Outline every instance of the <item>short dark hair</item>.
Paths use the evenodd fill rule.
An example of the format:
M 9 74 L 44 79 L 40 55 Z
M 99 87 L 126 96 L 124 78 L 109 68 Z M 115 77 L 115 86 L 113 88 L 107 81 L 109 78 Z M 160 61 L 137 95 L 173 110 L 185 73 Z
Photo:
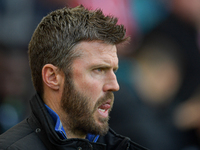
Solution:
M 81 5 L 74 8 L 67 8 L 67 7 L 53 11 L 43 18 L 35 30 L 29 44 L 29 51 L 28 49 L 29 57 L 29 61 L 32 75 L 32 79 L 34 86 L 36 90 L 39 94 L 43 94 L 42 69 L 44 65 L 49 63 L 54 65 L 62 70 L 67 67 L 69 68 L 73 59 L 78 56 L 75 55 L 73 47 L 82 41 L 88 41 L 99 40 L 111 44 L 117 44 L 121 43 L 127 39 L 125 36 L 125 29 L 123 25 L 117 25 L 118 19 L 112 16 L 105 16 L 100 9 L 92 11 L 87 9 Z

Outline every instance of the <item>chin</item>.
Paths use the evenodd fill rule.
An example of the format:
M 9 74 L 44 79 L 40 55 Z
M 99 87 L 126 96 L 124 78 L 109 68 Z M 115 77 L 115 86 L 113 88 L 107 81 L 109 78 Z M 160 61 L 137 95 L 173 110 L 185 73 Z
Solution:
M 109 126 L 108 121 L 103 121 L 105 122 L 99 121 L 98 122 L 96 125 L 96 133 L 93 134 L 97 134 L 102 136 L 105 135 L 108 131 L 109 130 Z

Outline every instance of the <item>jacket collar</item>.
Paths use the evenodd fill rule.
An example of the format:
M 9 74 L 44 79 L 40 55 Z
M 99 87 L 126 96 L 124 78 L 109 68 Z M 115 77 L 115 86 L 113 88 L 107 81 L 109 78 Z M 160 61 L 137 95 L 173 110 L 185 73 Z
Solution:
M 66 133 L 62 125 L 62 123 L 59 116 L 58 117 L 57 113 L 52 110 L 49 106 L 45 104 L 45 108 L 46 107 L 48 112 L 52 118 L 55 124 L 55 128 L 54 128 L 56 132 L 61 139 L 67 139 Z M 99 136 L 100 135 L 95 135 L 88 133 L 86 137 L 86 139 L 87 139 L 91 142 L 96 142 L 98 140 Z

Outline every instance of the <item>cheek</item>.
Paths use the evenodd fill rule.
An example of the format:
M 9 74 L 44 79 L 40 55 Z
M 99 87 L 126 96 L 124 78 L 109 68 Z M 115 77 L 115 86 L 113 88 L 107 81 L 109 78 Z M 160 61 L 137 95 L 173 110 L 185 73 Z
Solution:
M 87 97 L 90 102 L 89 101 L 90 108 L 93 108 L 98 100 L 101 96 L 102 95 L 101 93 L 102 89 L 99 82 L 95 81 L 97 82 L 91 80 L 90 78 L 90 81 L 86 80 L 82 82 L 80 82 L 82 83 L 78 85 L 77 89 L 80 93 L 84 93 L 82 94 Z
M 97 99 L 100 95 L 102 90 L 102 82 L 99 82 L 101 81 L 93 78 L 89 75 L 85 75 L 80 73 L 76 73 L 74 76 L 74 83 L 76 90 L 77 90 L 87 96 L 93 99 Z
M 98 98 L 101 93 L 102 89 L 101 87 L 101 83 L 100 83 L 97 81 L 91 80 L 91 78 L 88 82 L 88 80 L 83 82 L 82 86 L 81 87 L 82 91 L 88 96 L 89 96 L 93 99 L 94 99 Z

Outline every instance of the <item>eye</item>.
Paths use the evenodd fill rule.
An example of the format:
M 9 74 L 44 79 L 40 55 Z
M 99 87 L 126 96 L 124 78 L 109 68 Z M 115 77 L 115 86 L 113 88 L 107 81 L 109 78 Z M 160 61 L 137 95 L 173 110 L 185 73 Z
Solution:
M 93 71 L 97 74 L 101 74 L 105 73 L 105 70 L 107 69 L 100 67 L 99 68 L 95 68 Z
M 103 72 L 104 69 L 102 68 L 96 68 L 95 70 L 98 72 Z

